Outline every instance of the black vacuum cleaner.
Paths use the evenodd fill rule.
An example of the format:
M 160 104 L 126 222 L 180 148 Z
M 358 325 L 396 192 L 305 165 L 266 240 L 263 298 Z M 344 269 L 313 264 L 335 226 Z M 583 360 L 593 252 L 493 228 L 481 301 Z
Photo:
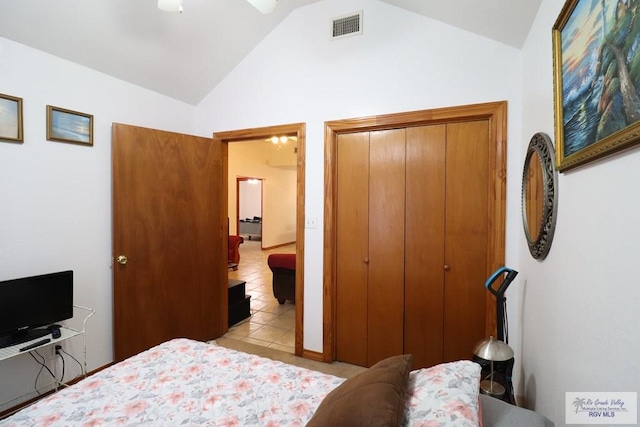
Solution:
M 505 267 L 501 267 L 489 277 L 484 286 L 496 297 L 497 321 L 497 340 L 492 337 L 479 343 L 474 352 L 473 361 L 482 365 L 480 391 L 511 404 L 516 404 L 512 381 L 512 374 L 514 363 L 514 352 L 508 345 L 508 321 L 506 311 L 506 301 L 505 292 L 519 272 Z M 497 283 L 502 279 L 501 283 Z

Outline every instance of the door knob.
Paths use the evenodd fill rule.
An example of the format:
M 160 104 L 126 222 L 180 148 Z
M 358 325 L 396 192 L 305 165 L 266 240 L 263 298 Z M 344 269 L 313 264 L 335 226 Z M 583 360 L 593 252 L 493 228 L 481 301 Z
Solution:
M 367 257 L 365 257 L 363 261 L 365 264 L 369 264 L 369 258 Z
M 128 260 L 126 256 L 122 255 L 121 255 L 116 258 L 117 262 L 122 265 L 126 265 Z
M 449 271 L 450 269 L 451 268 L 447 265 L 444 265 L 444 269 L 445 271 Z

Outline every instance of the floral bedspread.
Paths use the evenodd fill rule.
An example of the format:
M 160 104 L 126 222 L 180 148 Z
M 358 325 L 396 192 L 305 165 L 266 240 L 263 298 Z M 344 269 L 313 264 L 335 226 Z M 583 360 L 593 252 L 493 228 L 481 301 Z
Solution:
M 345 380 L 344 379 L 276 361 L 210 344 L 184 339 L 174 339 L 130 358 L 98 373 L 31 406 L 0 422 L 1 426 L 101 426 L 110 425 L 133 426 L 147 425 L 158 426 L 197 425 L 220 426 L 304 426 L 326 394 Z
M 455 427 L 475 427 L 480 425 L 478 400 L 481 366 L 470 361 L 458 361 L 438 365 L 428 368 L 411 371 L 407 387 L 407 396 L 404 426 L 425 427 L 436 427 L 440 426 Z
M 324 397 L 345 379 L 215 345 L 186 339 L 173 339 L 97 373 L 30 406 L 0 422 L 1 427 L 26 426 L 196 426 L 305 426 Z M 478 427 L 478 391 L 480 366 L 470 361 L 459 361 L 411 372 L 408 383 L 404 425 L 421 427 L 442 426 Z

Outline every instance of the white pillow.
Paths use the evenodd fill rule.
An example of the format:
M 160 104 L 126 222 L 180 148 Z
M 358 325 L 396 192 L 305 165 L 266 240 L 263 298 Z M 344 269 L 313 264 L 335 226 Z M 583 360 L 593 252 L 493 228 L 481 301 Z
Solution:
M 409 376 L 407 387 L 407 396 L 404 426 L 444 426 L 475 427 L 479 426 L 479 406 L 478 399 L 481 368 L 479 364 L 469 361 L 459 361 L 455 362 L 445 363 L 428 368 L 412 371 Z

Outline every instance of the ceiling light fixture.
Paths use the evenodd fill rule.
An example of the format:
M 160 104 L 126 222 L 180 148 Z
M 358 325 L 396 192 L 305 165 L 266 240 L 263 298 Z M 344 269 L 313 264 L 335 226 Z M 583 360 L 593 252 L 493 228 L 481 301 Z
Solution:
M 277 5 L 277 0 L 247 0 L 248 2 L 261 12 L 261 13 L 266 14 L 270 13 L 274 11 Z
M 157 7 L 162 10 L 164 11 L 173 12 L 178 12 L 183 13 L 182 0 L 158 0 Z
M 266 142 L 270 142 L 276 146 L 279 151 L 282 147 L 284 145 L 290 140 L 294 141 L 294 143 L 297 139 L 296 137 L 280 136 L 273 136 L 265 140 Z
M 288 142 L 289 138 L 290 137 L 284 136 L 279 136 L 281 137 L 276 136 L 272 136 L 270 139 L 270 140 L 273 144 L 277 144 L 279 143 L 284 144 Z

